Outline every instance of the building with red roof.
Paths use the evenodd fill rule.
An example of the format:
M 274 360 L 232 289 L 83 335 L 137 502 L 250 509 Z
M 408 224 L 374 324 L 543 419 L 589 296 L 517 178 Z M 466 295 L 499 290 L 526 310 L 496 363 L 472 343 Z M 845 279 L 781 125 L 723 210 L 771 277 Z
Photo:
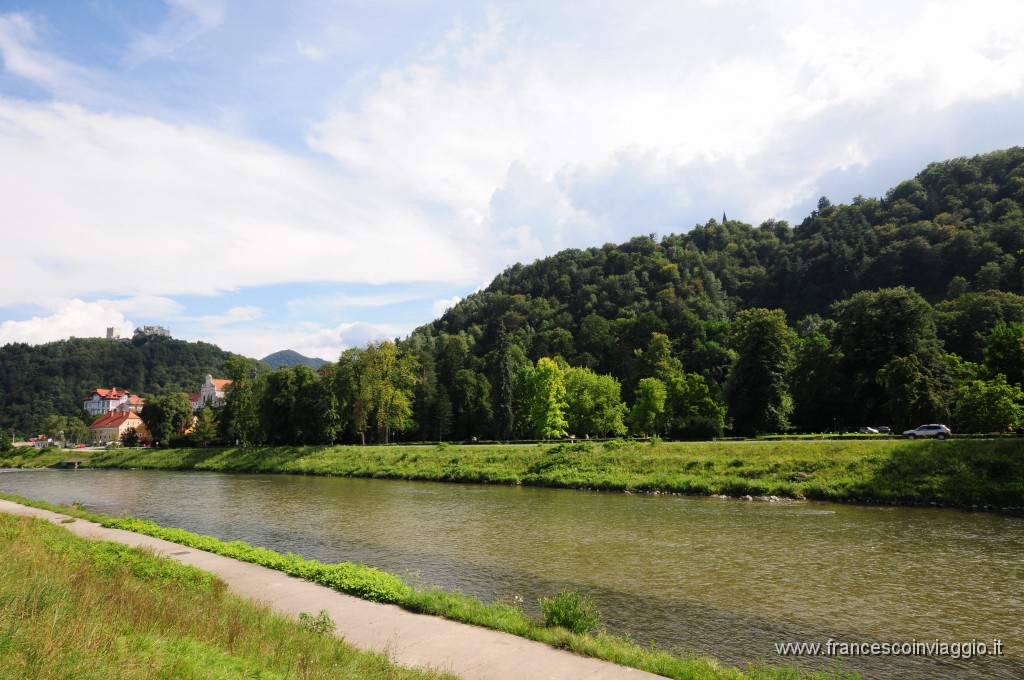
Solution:
M 148 441 L 150 437 L 140 416 L 128 410 L 116 410 L 104 414 L 89 426 L 89 440 L 91 445 L 100 446 L 112 443 L 120 442 L 122 435 L 133 427 L 139 433 L 141 441 Z

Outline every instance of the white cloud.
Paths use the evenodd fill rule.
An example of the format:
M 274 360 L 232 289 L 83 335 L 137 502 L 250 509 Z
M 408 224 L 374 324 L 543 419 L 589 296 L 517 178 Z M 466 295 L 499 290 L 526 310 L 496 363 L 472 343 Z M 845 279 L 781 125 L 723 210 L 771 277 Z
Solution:
M 180 315 L 183 310 L 183 306 L 171 298 L 153 295 L 141 295 L 136 297 L 117 300 L 103 301 L 104 304 L 108 304 L 122 313 L 135 315 L 145 318 L 172 318 Z
M 70 96 L 83 95 L 95 84 L 95 80 L 87 69 L 66 61 L 47 51 L 38 47 L 39 40 L 37 22 L 26 14 L 12 13 L 0 15 L 0 52 L 5 70 L 12 74 L 30 81 L 56 94 Z
M 281 349 L 291 349 L 309 357 L 316 357 L 335 362 L 343 349 L 362 346 L 371 341 L 393 339 L 405 336 L 413 330 L 413 326 L 405 326 L 390 324 L 373 324 L 362 322 L 351 322 L 332 327 L 325 327 L 313 323 L 289 324 L 262 323 L 247 328 L 235 327 L 223 327 L 203 334 L 197 338 L 254 358 L 261 358 Z
M 225 0 L 165 0 L 169 10 L 168 18 L 152 33 L 143 34 L 137 37 L 131 49 L 133 63 L 148 59 L 167 57 L 204 34 L 220 25 L 226 14 Z
M 263 317 L 264 313 L 261 308 L 254 306 L 238 306 L 228 309 L 226 313 L 219 315 L 210 315 L 199 317 L 195 321 L 200 328 L 211 329 L 215 329 L 223 326 L 239 324 L 257 320 Z
M 77 296 L 86 293 L 169 296 L 186 293 L 211 294 L 246 286 L 310 280 L 377 283 L 469 279 L 475 275 L 473 260 L 459 255 L 463 248 L 437 229 L 429 217 L 393 197 L 315 169 L 269 147 L 201 129 L 171 126 L 149 118 L 92 114 L 74 106 L 18 103 L 0 98 L 0 182 L 5 188 L 5 248 L 18 255 L 8 273 L 34 282 L 32 287 L 5 287 L 0 294 L 0 305 L 30 302 L 52 296 Z
M 316 46 L 300 43 L 297 47 L 299 53 L 303 56 L 313 61 L 322 61 L 326 56 L 326 51 Z
M 12 343 L 38 344 L 75 337 L 105 337 L 106 327 L 119 327 L 122 336 L 130 337 L 134 326 L 124 315 L 116 303 L 106 300 L 91 302 L 74 299 L 58 304 L 48 316 L 35 316 L 27 320 L 18 321 L 8 320 L 0 323 L 0 346 Z
M 600 217 L 612 215 L 622 236 L 645 231 L 649 222 L 691 226 L 679 220 L 698 211 L 708 217 L 721 207 L 704 201 L 708 193 L 744 213 L 771 208 L 775 213 L 743 215 L 755 221 L 778 215 L 814 193 L 821 174 L 876 161 L 888 140 L 918 133 L 921 119 L 959 104 L 1019 95 L 1024 77 L 1024 4 L 996 0 L 899 3 L 873 1 L 841 14 L 828 5 L 803 0 L 781 3 L 652 3 L 641 8 L 607 7 L 597 14 L 570 2 L 556 30 L 528 12 L 494 10 L 480 26 L 461 25 L 413 63 L 385 70 L 361 100 L 338 109 L 315 129 L 309 144 L 382 186 L 448 206 L 465 217 L 458 225 L 467 238 L 502 238 L 509 244 L 498 252 L 526 257 L 540 249 L 548 253 L 594 228 L 602 238 L 611 224 Z M 602 207 L 601 197 L 573 184 L 576 179 L 602 175 L 628 184 L 615 193 L 620 199 L 635 187 L 662 204 L 632 194 L 632 219 Z M 522 199 L 537 201 L 527 220 L 511 214 L 526 209 Z M 834 129 L 820 123 L 847 115 L 846 126 Z M 528 168 L 534 184 L 528 188 L 516 167 Z M 502 191 L 513 198 L 501 204 Z
M 442 316 L 444 312 L 453 307 L 463 299 L 459 296 L 455 296 L 449 299 L 434 300 L 432 307 L 433 317 L 438 318 Z
M 345 293 L 338 294 L 314 296 L 289 300 L 287 304 L 288 311 L 293 314 L 330 311 L 337 312 L 351 309 L 384 307 L 422 299 L 422 295 L 417 293 L 400 293 L 365 295 L 352 295 Z

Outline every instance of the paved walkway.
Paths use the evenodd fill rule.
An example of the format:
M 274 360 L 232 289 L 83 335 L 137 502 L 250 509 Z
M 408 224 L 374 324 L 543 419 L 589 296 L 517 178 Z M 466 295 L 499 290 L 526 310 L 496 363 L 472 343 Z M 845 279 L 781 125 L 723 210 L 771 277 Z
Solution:
M 407 666 L 435 668 L 471 680 L 569 680 L 656 679 L 660 676 L 577 655 L 511 635 L 430 616 L 411 613 L 394 606 L 365 601 L 277 571 L 147 536 L 117 529 L 105 528 L 95 523 L 79 519 L 65 523 L 69 516 L 25 506 L 0 499 L 0 512 L 38 517 L 60 524 L 73 533 L 84 538 L 148 547 L 161 555 L 215 574 L 223 580 L 234 593 L 268 605 L 274 610 L 296 618 L 303 612 L 314 614 L 325 609 L 337 625 L 337 634 L 355 647 L 385 653 L 394 662 Z

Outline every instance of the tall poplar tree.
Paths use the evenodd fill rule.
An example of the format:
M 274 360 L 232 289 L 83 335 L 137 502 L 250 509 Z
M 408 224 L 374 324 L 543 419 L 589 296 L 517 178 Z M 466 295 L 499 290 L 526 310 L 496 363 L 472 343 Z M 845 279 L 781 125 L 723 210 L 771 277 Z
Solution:
M 493 385 L 494 407 L 493 413 L 498 437 L 502 439 L 511 439 L 515 424 L 515 382 L 516 370 L 511 357 L 511 345 L 505 325 L 502 320 L 499 324 L 497 348 L 496 366 Z
M 787 326 L 784 311 L 777 309 L 749 309 L 738 312 L 733 323 L 734 345 L 738 356 L 726 381 L 725 394 L 735 433 L 744 436 L 782 432 L 789 427 L 788 417 L 792 410 L 792 400 L 787 382 L 788 374 L 792 366 L 794 334 Z

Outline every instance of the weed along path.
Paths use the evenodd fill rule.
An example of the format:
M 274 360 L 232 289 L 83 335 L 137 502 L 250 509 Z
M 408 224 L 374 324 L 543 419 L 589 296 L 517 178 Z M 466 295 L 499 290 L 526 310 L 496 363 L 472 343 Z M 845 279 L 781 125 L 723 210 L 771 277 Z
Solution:
M 467 679 L 494 680 L 569 680 L 654 679 L 660 676 L 559 650 L 537 642 L 432 616 L 411 613 L 394 606 L 365 601 L 274 570 L 128 531 L 104 527 L 89 521 L 0 499 L 0 512 L 38 517 L 60 525 L 79 537 L 152 549 L 156 553 L 214 574 L 224 581 L 232 592 L 267 605 L 275 611 L 298 618 L 301 613 L 315 614 L 325 610 L 337 625 L 337 634 L 353 646 L 386 654 L 393 662 L 406 666 L 435 668 Z

